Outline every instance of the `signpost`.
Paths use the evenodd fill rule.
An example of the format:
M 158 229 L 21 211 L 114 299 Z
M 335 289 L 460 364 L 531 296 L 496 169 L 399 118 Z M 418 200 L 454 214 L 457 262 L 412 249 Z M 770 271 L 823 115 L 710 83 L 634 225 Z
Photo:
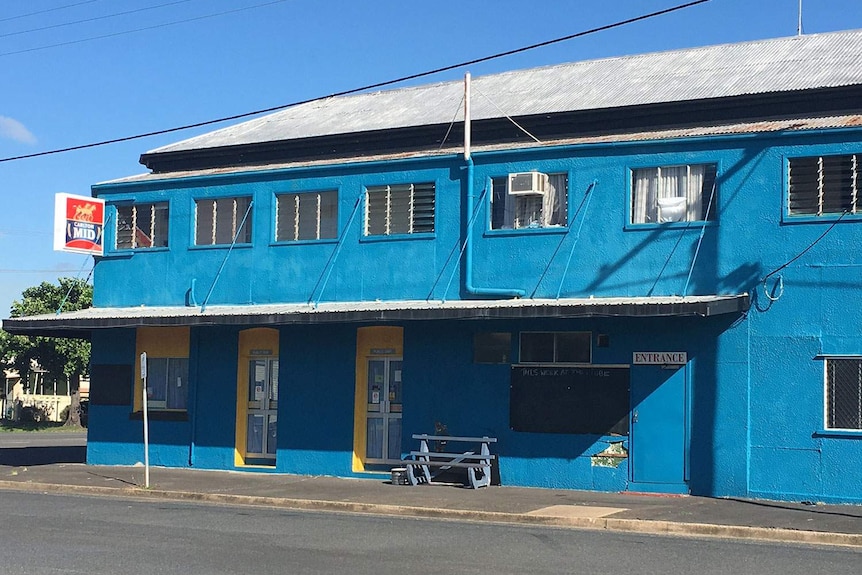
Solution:
M 144 441 L 144 455 L 145 477 L 145 488 L 149 488 L 149 483 L 148 428 L 148 404 L 147 373 L 147 355 L 144 351 L 140 357 L 140 375 L 142 382 L 143 433 Z

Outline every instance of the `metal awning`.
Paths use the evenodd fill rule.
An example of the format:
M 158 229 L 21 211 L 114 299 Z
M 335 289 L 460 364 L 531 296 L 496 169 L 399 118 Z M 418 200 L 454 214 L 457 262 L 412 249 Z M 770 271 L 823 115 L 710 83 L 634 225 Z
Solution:
M 196 307 L 156 307 L 92 308 L 72 312 L 15 318 L 3 320 L 2 328 L 11 334 L 85 338 L 94 330 L 116 328 L 232 325 L 243 326 L 343 323 L 384 323 L 431 320 L 442 320 L 616 317 L 659 317 L 680 316 L 705 317 L 746 312 L 750 305 L 749 294 L 731 295 L 538 299 L 423 301 L 326 302 L 318 304 L 212 305 L 203 311 Z

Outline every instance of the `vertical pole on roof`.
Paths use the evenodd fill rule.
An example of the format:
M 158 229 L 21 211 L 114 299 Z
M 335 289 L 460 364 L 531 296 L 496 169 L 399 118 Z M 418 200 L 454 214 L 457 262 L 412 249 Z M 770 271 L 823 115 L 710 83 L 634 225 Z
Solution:
M 470 115 L 471 85 L 471 75 L 468 71 L 465 75 L 464 94 L 464 160 L 470 160 L 471 149 L 471 119 Z
M 802 14 L 803 6 L 803 0 L 799 0 L 798 5 L 798 17 L 797 36 L 801 36 L 803 33 Z

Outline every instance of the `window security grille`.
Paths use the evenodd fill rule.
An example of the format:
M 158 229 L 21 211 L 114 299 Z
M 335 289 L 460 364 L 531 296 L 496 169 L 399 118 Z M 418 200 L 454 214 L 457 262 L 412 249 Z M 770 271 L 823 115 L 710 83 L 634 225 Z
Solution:
M 423 183 L 386 186 L 369 186 L 366 193 L 365 216 L 365 225 L 364 236 L 424 233 L 434 233 L 435 183 Z
M 840 214 L 846 211 L 854 214 L 861 209 L 859 196 L 862 183 L 862 154 L 793 158 L 789 160 L 789 215 L 809 215 Z
M 333 191 L 278 195 L 277 199 L 276 236 L 276 241 L 289 241 L 331 239 L 337 237 L 337 192 Z
M 826 408 L 826 429 L 862 430 L 862 358 L 837 359 L 831 358 L 826 360 L 825 394 Z
M 196 222 L 195 245 L 204 245 L 228 244 L 232 243 L 251 203 L 251 197 L 235 197 L 231 198 L 206 199 L 196 200 Z M 249 212 L 244 224 L 236 239 L 237 243 L 251 243 L 252 214 Z
M 135 204 L 130 206 L 117 206 L 116 231 L 116 249 L 132 249 L 162 247 L 168 247 L 168 239 L 169 211 L 167 202 L 159 203 Z

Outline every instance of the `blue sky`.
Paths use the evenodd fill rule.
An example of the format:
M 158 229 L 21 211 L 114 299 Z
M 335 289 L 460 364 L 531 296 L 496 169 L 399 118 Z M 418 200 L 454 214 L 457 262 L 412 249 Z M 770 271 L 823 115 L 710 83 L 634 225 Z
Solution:
M 685 0 L 617 0 L 601 2 L 581 0 L 406 0 L 27 0 L 0 2 L 0 159 L 148 132 L 284 104 L 407 75 L 536 43 L 682 4 Z M 227 125 L 221 125 L 38 158 L 0 163 L 0 318 L 8 317 L 8 309 L 26 287 L 65 276 L 87 275 L 93 258 L 52 251 L 53 196 L 59 192 L 89 195 L 91 184 L 146 171 L 137 158 L 147 150 Z M 796 34 L 798 0 L 713 0 L 672 14 L 470 67 L 473 75 L 603 57 L 792 35 Z M 803 21 L 806 34 L 862 28 L 862 0 L 803 0 Z M 421 83 L 460 78 L 464 69 L 422 79 Z

